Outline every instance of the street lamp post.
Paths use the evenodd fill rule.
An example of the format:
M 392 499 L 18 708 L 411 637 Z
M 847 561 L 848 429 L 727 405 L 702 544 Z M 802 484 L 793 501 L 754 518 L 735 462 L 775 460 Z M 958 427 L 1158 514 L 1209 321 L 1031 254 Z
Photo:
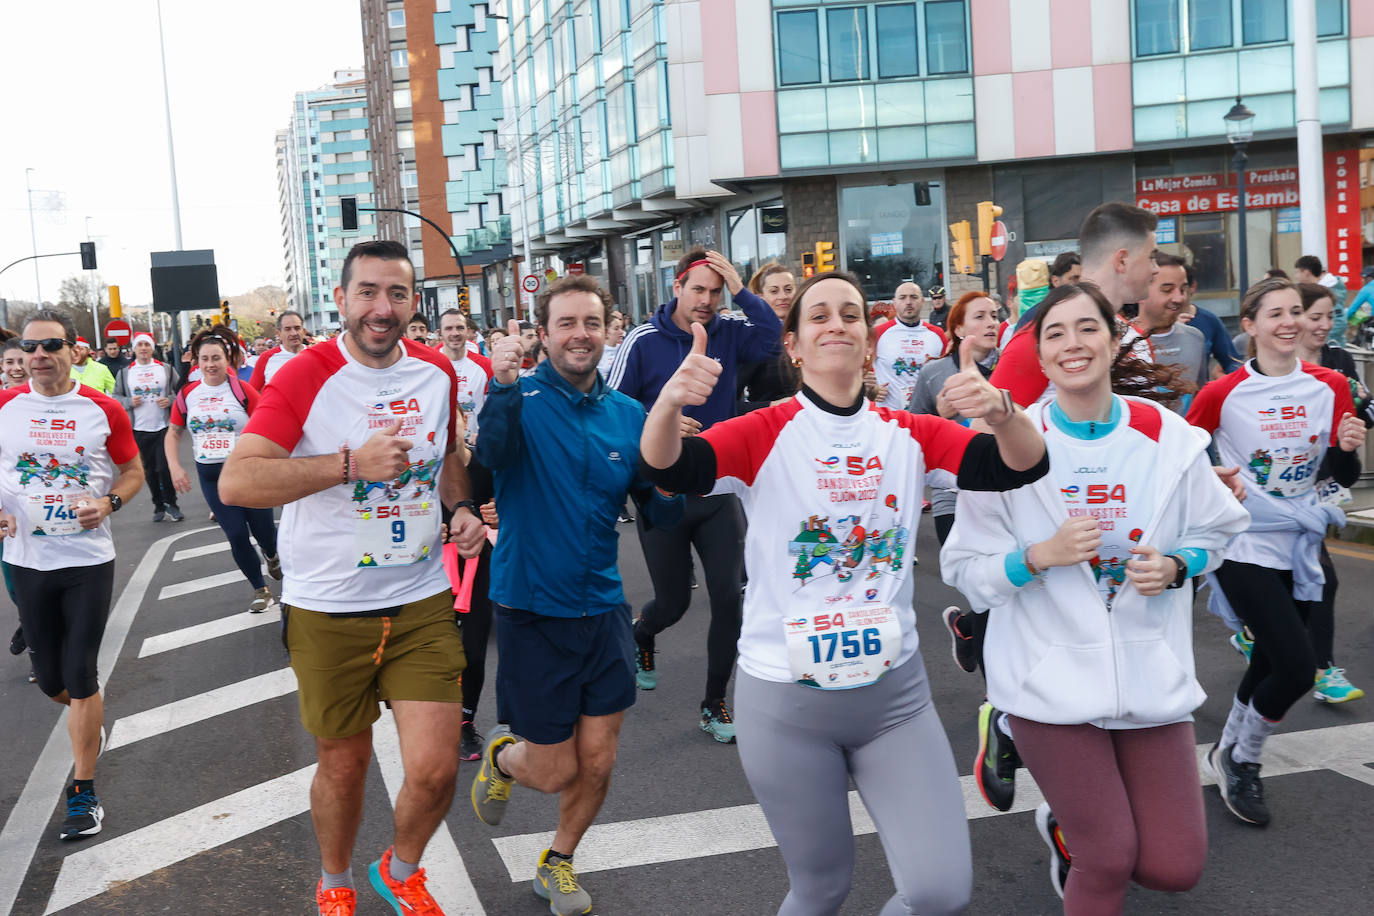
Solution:
M 42 308 L 41 281 L 39 267 L 37 262 L 38 254 L 32 197 L 32 190 L 30 182 L 30 175 L 35 169 L 31 167 L 25 169 L 26 188 L 31 236 L 33 248 L 34 266 L 36 293 L 36 303 L 38 307 Z
M 1248 286 L 1248 257 L 1246 187 L 1247 146 L 1253 136 L 1254 113 L 1242 103 L 1238 96 L 1235 104 L 1224 117 L 1226 136 L 1235 149 L 1234 165 L 1237 175 L 1237 185 L 1238 195 L 1237 204 L 1239 231 L 1238 285 L 1242 298 Z

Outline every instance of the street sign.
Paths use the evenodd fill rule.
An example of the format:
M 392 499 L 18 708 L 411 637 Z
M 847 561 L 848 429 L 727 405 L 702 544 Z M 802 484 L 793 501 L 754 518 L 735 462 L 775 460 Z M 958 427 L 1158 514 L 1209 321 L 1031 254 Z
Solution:
M 538 291 L 540 284 L 540 280 L 538 276 L 529 273 L 522 280 L 522 289 L 528 293 L 534 293 Z
M 112 339 L 116 341 L 122 346 L 126 346 L 130 343 L 132 336 L 132 329 L 129 323 L 121 319 L 113 319 L 104 327 L 104 334 L 107 339 Z
M 585 265 L 581 262 L 573 262 L 568 264 L 566 268 L 569 276 L 579 276 L 585 274 Z
M 545 281 L 549 284 L 553 284 L 558 278 L 558 272 L 552 268 L 548 268 L 545 272 Z
M 1004 224 L 999 220 L 993 223 L 990 238 L 990 248 L 992 258 L 997 261 L 1002 260 L 1007 251 L 1008 233 Z

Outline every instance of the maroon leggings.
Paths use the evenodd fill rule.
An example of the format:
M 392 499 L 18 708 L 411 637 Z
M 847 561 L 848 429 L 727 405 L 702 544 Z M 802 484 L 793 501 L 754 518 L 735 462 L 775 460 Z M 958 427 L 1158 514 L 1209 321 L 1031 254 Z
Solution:
M 1186 891 L 1195 886 L 1204 868 L 1207 845 L 1206 823 L 1195 753 L 1194 727 L 1188 722 L 1143 729 L 1106 730 L 1090 725 L 1052 725 L 1011 717 L 1014 743 L 1057 818 L 1073 861 L 1065 888 L 1064 909 L 1066 916 L 1098 916 L 1121 913 L 1130 880 L 1155 890 Z

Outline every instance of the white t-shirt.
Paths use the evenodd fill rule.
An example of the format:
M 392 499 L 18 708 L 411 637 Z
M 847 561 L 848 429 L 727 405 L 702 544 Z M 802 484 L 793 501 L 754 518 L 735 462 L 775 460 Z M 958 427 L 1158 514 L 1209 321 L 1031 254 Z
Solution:
M 621 345 L 611 346 L 607 344 L 604 348 L 602 357 L 598 364 L 598 371 L 602 374 L 603 378 L 609 378 L 610 370 L 616 354 Z
M 284 506 L 279 537 L 284 574 L 283 603 L 296 607 L 330 613 L 349 613 L 393 607 L 432 596 L 450 588 L 440 558 L 438 480 L 455 436 L 456 382 L 450 361 L 436 349 L 402 340 L 403 356 L 388 368 L 376 369 L 357 363 L 339 337 L 310 348 L 288 364 L 266 389 L 244 432 L 268 438 L 295 457 L 338 455 L 343 445 L 358 449 L 374 434 L 401 420 L 399 436 L 412 442 L 406 470 L 394 480 L 341 483 Z
M 303 352 L 304 348 L 296 353 L 288 351 L 281 347 L 274 347 L 260 355 L 256 360 L 250 382 L 260 393 L 277 373 L 289 360 Z
M 113 560 L 115 553 L 108 517 L 95 529 L 83 530 L 74 518 L 75 503 L 81 499 L 108 496 L 120 466 L 139 456 L 128 415 L 117 401 L 86 386 L 76 385 L 66 394 L 49 398 L 33 392 L 26 386 L 0 392 L 0 493 L 4 508 L 17 517 L 16 536 L 4 544 L 4 561 L 39 571 L 94 565 Z
M 172 396 L 166 389 L 168 370 L 166 366 L 156 360 L 151 360 L 146 366 L 135 361 L 126 368 L 126 383 L 128 394 L 144 399 L 139 405 L 132 407 L 133 429 L 139 431 L 158 431 L 168 426 L 167 409 L 157 406 L 156 399 Z
M 457 403 L 464 412 L 467 425 L 467 439 L 474 442 L 478 428 L 478 416 L 484 403 L 492 374 L 491 364 L 487 359 L 470 348 L 463 359 L 450 361 L 454 371 L 457 387 Z
M 182 397 L 173 403 L 170 420 L 172 424 L 187 428 L 191 435 L 194 460 L 200 464 L 220 464 L 226 460 L 259 400 L 257 392 L 248 385 L 240 386 L 246 398 L 246 406 L 239 401 L 227 379 L 216 386 L 208 386 L 202 381 L 191 383 L 184 392 L 185 410 L 181 408 Z
M 891 319 L 875 328 L 875 350 L 874 369 L 877 382 L 887 386 L 887 395 L 881 406 L 902 409 L 908 404 L 917 374 L 926 363 L 944 355 L 949 343 L 943 331 L 928 322 L 921 322 L 914 326 L 909 326 L 895 319 Z

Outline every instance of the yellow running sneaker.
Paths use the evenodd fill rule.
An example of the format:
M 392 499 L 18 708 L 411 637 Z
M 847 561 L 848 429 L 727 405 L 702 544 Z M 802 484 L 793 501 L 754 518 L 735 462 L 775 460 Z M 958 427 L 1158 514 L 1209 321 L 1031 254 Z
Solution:
M 472 784 L 471 797 L 475 813 L 481 821 L 493 827 L 501 823 L 507 805 L 514 780 L 503 777 L 493 762 L 501 747 L 517 742 L 507 725 L 497 725 L 488 735 L 478 772 Z
M 589 913 L 593 907 L 590 895 L 580 887 L 571 860 L 559 858 L 550 863 L 549 858 L 550 850 L 546 849 L 539 858 L 536 876 L 533 880 L 533 890 L 540 897 L 549 901 L 551 913 L 555 916 L 572 916 Z

